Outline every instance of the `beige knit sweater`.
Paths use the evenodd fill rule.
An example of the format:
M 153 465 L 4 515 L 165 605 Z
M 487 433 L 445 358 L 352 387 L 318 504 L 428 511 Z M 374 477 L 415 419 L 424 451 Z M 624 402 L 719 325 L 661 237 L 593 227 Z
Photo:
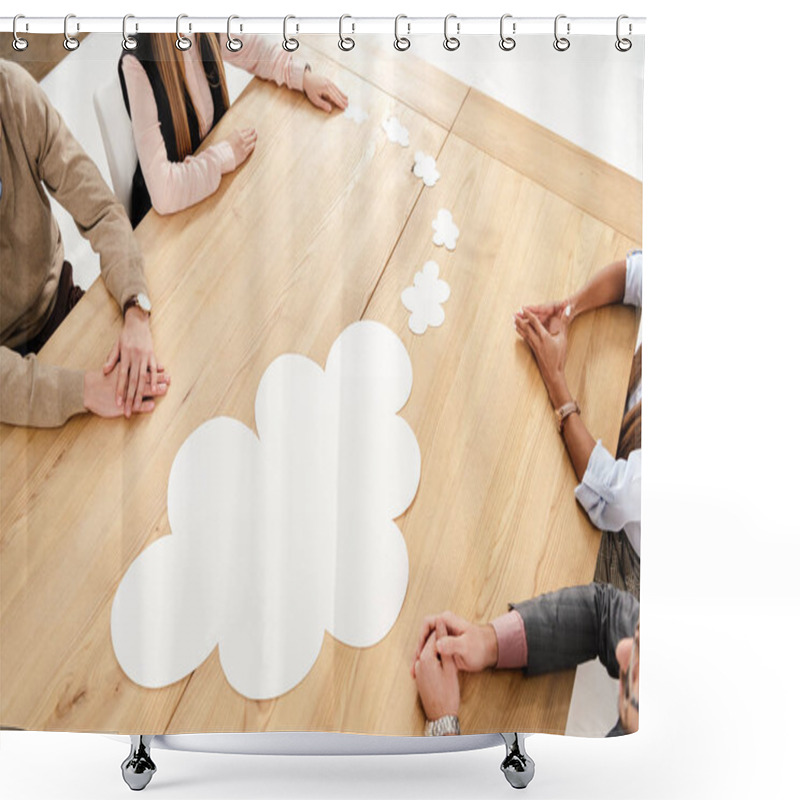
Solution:
M 72 415 L 86 411 L 83 402 L 83 371 L 40 364 L 34 356 L 23 358 L 10 349 L 36 335 L 44 326 L 54 306 L 64 255 L 61 236 L 44 187 L 71 213 L 81 234 L 86 237 L 100 257 L 101 274 L 108 291 L 122 307 L 126 299 L 146 290 L 141 254 L 122 204 L 118 203 L 90 158 L 84 152 L 36 82 L 21 67 L 0 58 L 0 324 L 0 422 L 45 427 L 61 425 Z

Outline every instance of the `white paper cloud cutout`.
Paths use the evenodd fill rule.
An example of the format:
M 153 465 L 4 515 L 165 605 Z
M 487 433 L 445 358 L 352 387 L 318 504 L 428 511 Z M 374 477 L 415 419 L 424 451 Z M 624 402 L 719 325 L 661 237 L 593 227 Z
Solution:
M 439 279 L 439 265 L 433 261 L 427 261 L 422 271 L 415 274 L 414 281 L 414 286 L 404 289 L 401 295 L 401 300 L 403 304 L 411 313 L 409 320 L 409 327 L 414 334 L 423 334 L 428 326 L 437 327 L 442 325 L 445 315 L 441 304 L 445 302 L 450 296 L 450 286 L 444 281 Z
M 403 147 L 409 147 L 409 132 L 402 124 L 395 115 L 383 121 L 382 126 L 390 142 L 398 143 Z
M 416 151 L 415 156 L 415 163 L 413 171 L 416 176 L 422 179 L 425 185 L 429 187 L 435 185 L 440 176 L 436 168 L 436 162 L 433 156 L 428 155 L 421 151 Z
M 451 251 L 455 249 L 457 240 L 459 236 L 459 229 L 455 224 L 451 212 L 445 209 L 440 209 L 435 220 L 431 223 L 434 230 L 433 241 L 435 245 L 440 246 L 444 245 L 447 249 Z
M 353 103 L 349 103 L 343 114 L 344 117 L 351 120 L 360 125 L 368 118 L 368 113 L 361 107 Z
M 112 644 L 120 666 L 134 682 L 151 689 L 174 683 L 201 665 L 218 643 L 221 666 L 232 688 L 251 699 L 273 698 L 296 686 L 314 666 L 326 628 L 337 640 L 354 647 L 373 646 L 390 631 L 402 607 L 408 583 L 408 557 L 405 541 L 393 519 L 403 513 L 415 497 L 420 475 L 420 450 L 412 429 L 397 413 L 407 401 L 412 385 L 412 364 L 400 339 L 382 324 L 362 321 L 348 326 L 332 345 L 324 371 L 306 356 L 286 353 L 272 362 L 261 379 L 254 405 L 258 435 L 241 422 L 227 417 L 214 418 L 197 428 L 182 445 L 173 462 L 168 485 L 168 513 L 171 531 L 141 552 L 123 577 L 111 607 Z

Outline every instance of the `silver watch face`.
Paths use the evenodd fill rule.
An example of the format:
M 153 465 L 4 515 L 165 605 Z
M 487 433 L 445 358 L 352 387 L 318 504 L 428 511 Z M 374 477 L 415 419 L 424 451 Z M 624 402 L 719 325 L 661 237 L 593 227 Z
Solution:
M 145 293 L 139 292 L 136 297 L 137 304 L 144 312 L 150 313 L 151 309 L 151 303 L 149 299 Z

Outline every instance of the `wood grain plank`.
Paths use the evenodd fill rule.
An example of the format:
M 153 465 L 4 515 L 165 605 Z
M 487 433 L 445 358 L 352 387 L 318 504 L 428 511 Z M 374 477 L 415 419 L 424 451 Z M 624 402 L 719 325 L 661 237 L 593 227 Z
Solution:
M 255 80 L 215 130 L 210 141 L 226 136 L 233 128 L 252 123 L 261 133 L 255 153 L 239 171 L 224 178 L 219 191 L 200 205 L 166 218 L 151 213 L 136 231 L 146 260 L 154 312 L 152 324 L 158 354 L 173 376 L 172 388 L 152 415 L 128 422 L 81 417 L 57 431 L 34 431 L 0 426 L 1 635 L 0 668 L 0 721 L 14 727 L 96 730 L 107 724 L 111 706 L 115 730 L 164 731 L 184 682 L 154 693 L 131 684 L 115 663 L 109 636 L 110 601 L 125 570 L 146 545 L 167 532 L 166 489 L 170 466 L 180 444 L 202 421 L 225 413 L 254 427 L 254 393 L 265 367 L 283 351 L 303 352 L 320 362 L 343 327 L 361 315 L 421 188 L 411 174 L 408 151 L 386 141 L 379 122 L 391 107 L 425 149 L 438 152 L 446 132 L 365 83 L 373 116 L 363 125 L 315 110 L 302 96 Z M 118 330 L 119 312 L 98 281 L 40 354 L 43 362 L 85 368 L 101 364 Z M 366 222 L 371 235 L 353 241 Z
M 452 127 L 454 133 L 558 195 L 621 233 L 640 247 L 642 238 L 642 186 L 641 182 L 558 135 L 505 106 L 472 87 Z
M 309 35 L 300 39 L 303 47 L 308 47 L 311 51 L 321 53 L 356 75 L 368 81 L 406 106 L 414 110 L 447 129 L 451 127 L 469 90 L 467 85 L 444 72 L 435 68 L 409 51 L 399 52 L 394 49 L 390 39 L 373 35 L 358 35 L 356 47 L 346 53 L 338 48 L 338 36 Z M 346 92 L 349 85 L 347 78 L 343 76 L 343 88 Z M 308 55 L 309 61 L 314 61 L 313 55 Z

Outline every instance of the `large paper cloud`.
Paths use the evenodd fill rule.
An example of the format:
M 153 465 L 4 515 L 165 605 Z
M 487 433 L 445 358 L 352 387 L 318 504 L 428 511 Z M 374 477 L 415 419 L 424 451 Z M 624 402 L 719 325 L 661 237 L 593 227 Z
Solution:
M 261 379 L 254 406 L 258 436 L 243 423 L 228 417 L 215 418 L 198 427 L 181 446 L 173 462 L 168 485 L 168 514 L 172 534 L 160 538 L 143 551 L 127 571 L 114 598 L 111 617 L 112 642 L 119 665 L 134 682 L 147 687 L 161 687 L 177 681 L 201 665 L 218 643 L 221 666 L 233 689 L 254 700 L 275 697 L 296 686 L 313 667 L 326 630 L 344 644 L 363 648 L 375 644 L 389 632 L 402 608 L 408 581 L 408 558 L 404 538 L 393 520 L 405 511 L 415 497 L 420 475 L 420 452 L 414 433 L 397 413 L 407 401 L 412 385 L 411 361 L 399 337 L 378 322 L 356 322 L 343 331 L 332 346 L 324 370 L 303 355 L 285 354 L 272 362 Z

